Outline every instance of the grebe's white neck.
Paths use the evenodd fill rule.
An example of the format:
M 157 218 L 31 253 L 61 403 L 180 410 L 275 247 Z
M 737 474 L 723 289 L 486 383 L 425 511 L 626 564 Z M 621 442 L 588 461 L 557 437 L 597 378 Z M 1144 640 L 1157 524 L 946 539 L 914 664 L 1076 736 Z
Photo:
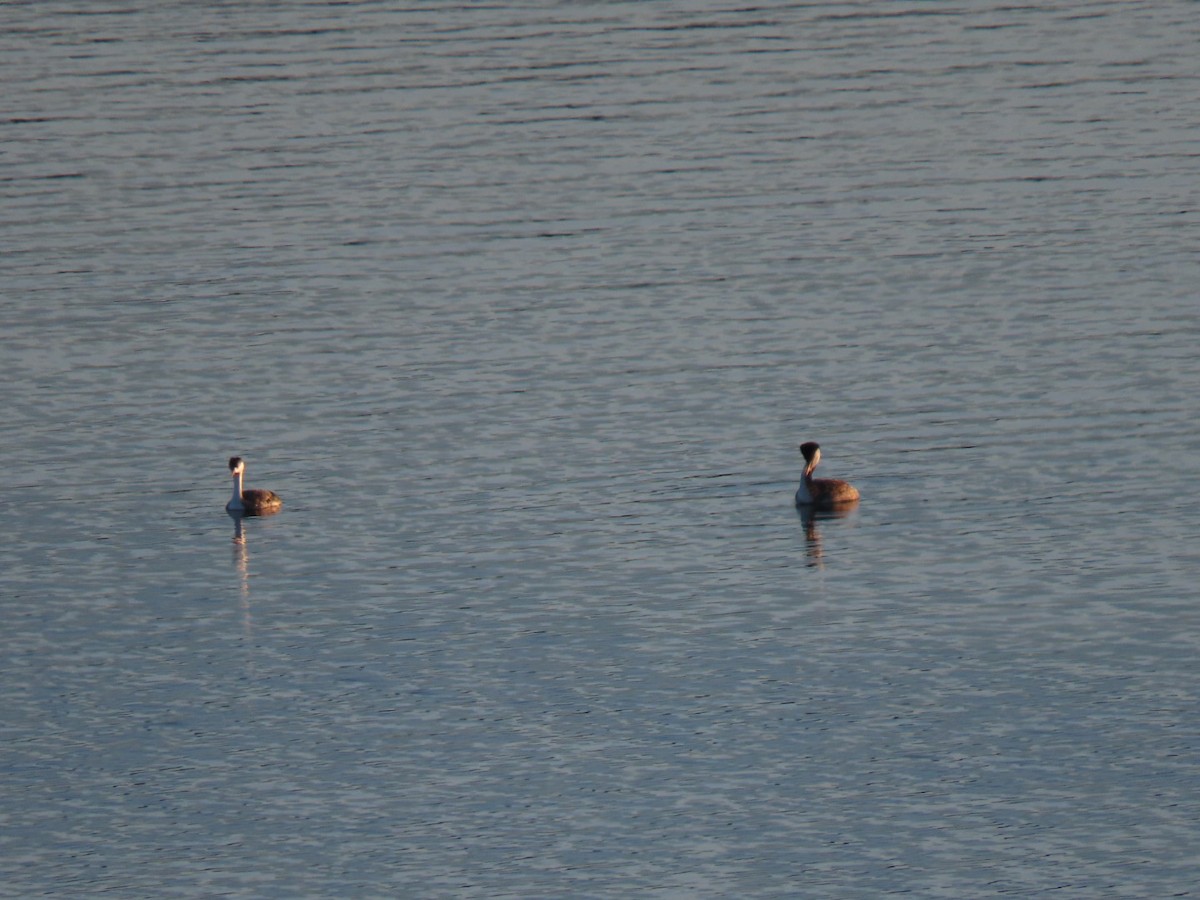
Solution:
M 796 503 L 804 505 L 811 504 L 814 500 L 810 486 L 815 468 L 819 464 L 821 455 L 819 446 L 812 441 L 801 446 L 801 451 L 805 457 L 805 464 L 799 486 L 796 493 Z
M 802 478 L 799 486 L 796 492 L 795 501 L 798 504 L 811 504 L 813 500 L 808 483 L 811 478 L 811 474 L 806 473 Z
M 243 472 L 240 467 L 232 472 L 232 496 L 226 508 L 231 511 L 240 511 L 244 509 L 242 498 Z

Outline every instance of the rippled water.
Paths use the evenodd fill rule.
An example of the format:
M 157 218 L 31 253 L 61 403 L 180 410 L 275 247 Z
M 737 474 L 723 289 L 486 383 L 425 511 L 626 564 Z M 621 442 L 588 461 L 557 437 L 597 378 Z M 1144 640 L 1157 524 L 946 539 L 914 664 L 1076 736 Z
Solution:
M 505 896 L 1160 896 L 1193 890 L 1200 812 L 1197 511 L 1198 462 L 1196 21 L 1193 4 L 901 5 L 540 4 L 465 8 L 292 3 L 130 8 L 56 2 L 0 7 L 0 68 L 5 86 L 0 352 L 5 386 L 2 576 L 3 782 L 0 894 L 30 895 Z M 865 498 L 848 516 L 801 517 L 791 504 L 804 439 L 823 442 L 822 474 L 853 479 Z M 284 495 L 282 515 L 235 524 L 224 512 L 227 456 L 246 456 L 249 482 Z

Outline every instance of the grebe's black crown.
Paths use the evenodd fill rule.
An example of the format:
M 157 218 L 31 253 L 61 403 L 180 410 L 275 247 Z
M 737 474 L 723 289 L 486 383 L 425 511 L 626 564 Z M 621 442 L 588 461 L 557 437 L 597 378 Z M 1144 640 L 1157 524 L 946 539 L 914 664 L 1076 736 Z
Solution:
M 820 448 L 817 442 L 810 441 L 802 444 L 799 448 L 806 461 L 811 461 L 812 457 Z
M 229 459 L 228 467 L 231 472 L 235 470 L 237 466 L 243 463 L 242 457 L 234 456 Z

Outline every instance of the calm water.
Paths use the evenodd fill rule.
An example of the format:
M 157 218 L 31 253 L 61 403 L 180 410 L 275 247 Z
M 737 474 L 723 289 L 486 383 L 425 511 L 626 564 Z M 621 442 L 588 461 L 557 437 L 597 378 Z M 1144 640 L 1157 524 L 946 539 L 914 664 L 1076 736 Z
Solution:
M 3 423 L 0 890 L 5 895 L 542 897 L 1165 896 L 1194 890 L 1200 832 L 1200 555 L 1194 494 L 1200 480 L 1196 10 L 1194 3 L 680 5 L 600 3 L 465 7 L 285 3 L 133 8 L 51 1 L 0 7 Z M 804 520 L 792 505 L 803 439 L 823 442 L 823 474 L 853 479 L 865 499 L 849 516 Z M 284 513 L 238 526 L 223 512 L 230 454 L 249 459 L 248 482 L 284 495 Z

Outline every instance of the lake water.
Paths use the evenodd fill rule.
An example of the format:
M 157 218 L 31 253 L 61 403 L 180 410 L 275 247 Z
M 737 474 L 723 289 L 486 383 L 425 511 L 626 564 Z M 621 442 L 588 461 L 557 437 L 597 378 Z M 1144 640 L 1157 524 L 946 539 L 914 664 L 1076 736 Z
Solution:
M 1182 2 L 729 5 L 604 3 L 463 6 L 305 3 L 105 6 L 63 1 L 0 7 L 0 70 L 4 86 L 0 308 L 3 419 L 0 891 L 4 896 L 836 897 L 1163 896 L 1194 891 L 1200 831 L 1199 279 L 1196 5 Z M 793 505 L 803 439 L 824 445 L 823 475 L 852 479 L 864 501 L 846 516 L 801 517 Z M 236 523 L 224 512 L 230 454 L 247 457 L 248 481 L 285 497 L 282 515 Z

